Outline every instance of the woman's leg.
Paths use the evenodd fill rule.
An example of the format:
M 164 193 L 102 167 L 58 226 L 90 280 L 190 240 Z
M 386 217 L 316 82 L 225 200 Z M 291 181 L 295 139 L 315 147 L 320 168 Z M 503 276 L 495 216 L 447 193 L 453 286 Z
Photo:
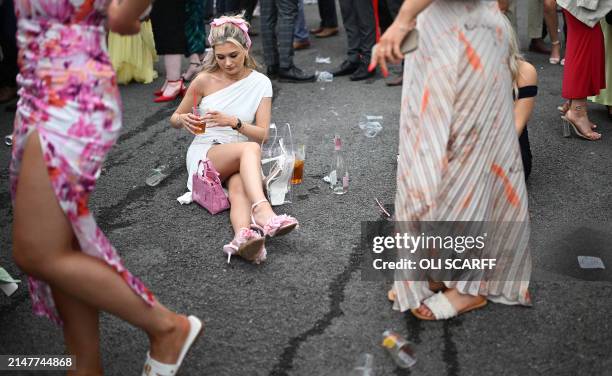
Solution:
M 250 216 L 250 212 L 251 202 L 246 194 L 240 174 L 236 173 L 227 180 L 227 184 L 229 193 L 229 199 L 231 204 L 230 211 L 230 220 L 235 234 L 238 234 L 241 228 L 249 228 L 251 223 Z
M 175 363 L 189 331 L 189 324 L 186 317 L 172 312 L 156 301 L 151 308 L 130 288 L 116 271 L 103 261 L 79 251 L 72 244 L 74 236 L 71 224 L 60 207 L 50 182 L 46 166 L 43 159 L 38 132 L 34 130 L 26 141 L 15 199 L 13 229 L 13 255 L 18 266 L 27 273 L 50 284 L 57 297 L 58 311 L 70 321 L 73 316 L 73 312 L 84 309 L 92 316 L 93 310 L 104 310 L 146 331 L 151 343 L 151 356 L 158 361 L 166 363 Z M 66 323 L 70 329 L 69 336 L 71 343 L 81 343 L 90 340 L 89 336 L 93 330 L 91 316 L 86 331 L 81 333 L 73 329 L 75 324 L 71 322 Z M 32 229 L 36 229 L 36 236 L 32 236 Z M 72 300 L 80 302 L 75 305 Z M 65 299 L 66 295 L 72 299 Z
M 222 181 L 239 172 L 245 193 L 252 204 L 266 199 L 263 190 L 261 167 L 261 152 L 259 144 L 252 142 L 241 142 L 229 144 L 216 145 L 209 149 L 207 156 L 220 174 Z M 275 214 L 268 201 L 257 206 L 254 210 L 255 221 L 259 224 L 265 224 Z
M 548 32 L 549 32 L 551 41 L 552 42 L 550 58 L 553 59 L 550 61 L 556 64 L 560 61 L 561 44 L 559 40 L 558 31 L 558 24 L 557 7 L 556 0 L 544 0 L 544 17 Z
M 175 95 L 175 93 L 181 89 L 182 84 L 179 80 L 181 79 L 181 55 L 174 54 L 172 55 L 164 55 L 164 62 L 166 77 L 166 82 L 164 85 L 162 96 L 168 96 L 166 97 Z
M 68 353 L 75 356 L 78 360 L 78 367 L 76 371 L 67 373 L 70 375 L 101 375 L 103 374 L 100 356 L 99 337 L 99 310 L 52 287 L 53 298 L 60 315 L 64 323 L 63 329 L 65 345 Z

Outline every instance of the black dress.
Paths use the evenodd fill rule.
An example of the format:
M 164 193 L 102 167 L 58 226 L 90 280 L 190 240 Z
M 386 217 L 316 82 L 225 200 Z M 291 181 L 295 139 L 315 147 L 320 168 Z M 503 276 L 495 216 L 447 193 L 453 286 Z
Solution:
M 185 7 L 185 0 L 156 0 L 153 5 L 153 8 L 150 15 L 152 24 L 156 50 L 158 55 L 172 55 L 176 54 L 185 55 L 187 52 L 187 42 L 185 32 L 185 24 L 186 20 Z
M 524 168 L 525 179 L 527 180 L 530 174 L 532 165 L 532 155 L 528 135 L 527 125 L 526 124 L 519 138 L 520 150 Z M 518 88 L 518 97 L 515 97 L 515 93 L 513 91 L 513 98 L 515 101 L 519 99 L 533 97 L 537 96 L 537 86 L 532 85 Z

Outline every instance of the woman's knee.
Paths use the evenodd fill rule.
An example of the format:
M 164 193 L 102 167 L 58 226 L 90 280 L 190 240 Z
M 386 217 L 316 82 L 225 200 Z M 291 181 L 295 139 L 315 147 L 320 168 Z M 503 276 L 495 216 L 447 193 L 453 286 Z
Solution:
M 24 272 L 29 275 L 37 277 L 42 277 L 51 264 L 50 256 L 53 252 L 47 249 L 44 249 L 43 245 L 38 242 L 32 240 L 30 237 L 26 238 L 25 237 L 13 234 L 13 258 L 17 266 Z
M 261 148 L 259 144 L 260 143 L 252 142 L 245 142 L 245 145 L 243 151 L 243 155 L 254 155 L 258 157 L 259 158 L 261 154 Z

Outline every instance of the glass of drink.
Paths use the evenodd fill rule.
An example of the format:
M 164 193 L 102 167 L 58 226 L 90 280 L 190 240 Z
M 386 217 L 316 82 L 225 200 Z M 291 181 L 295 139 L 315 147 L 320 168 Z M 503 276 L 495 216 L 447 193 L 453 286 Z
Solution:
M 194 133 L 197 134 L 201 134 L 205 133 L 206 124 L 200 119 L 201 121 L 198 128 L 194 130 Z M 201 118 L 202 114 L 200 110 L 199 107 L 195 106 L 192 109 L 193 116 L 194 115 Z
M 305 158 L 305 144 L 298 144 L 296 148 L 295 155 L 295 159 L 292 179 L 291 180 L 291 184 L 301 184 L 303 181 L 303 177 Z

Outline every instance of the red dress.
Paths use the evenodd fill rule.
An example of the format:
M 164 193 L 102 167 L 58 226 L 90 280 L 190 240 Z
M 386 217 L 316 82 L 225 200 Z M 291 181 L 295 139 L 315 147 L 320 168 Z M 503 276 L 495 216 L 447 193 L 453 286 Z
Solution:
M 567 24 L 568 31 L 562 91 L 562 96 L 567 99 L 580 99 L 599 94 L 599 90 L 606 88 L 605 75 L 605 49 L 603 35 L 599 22 L 592 28 L 590 28 L 564 9 L 565 20 Z

